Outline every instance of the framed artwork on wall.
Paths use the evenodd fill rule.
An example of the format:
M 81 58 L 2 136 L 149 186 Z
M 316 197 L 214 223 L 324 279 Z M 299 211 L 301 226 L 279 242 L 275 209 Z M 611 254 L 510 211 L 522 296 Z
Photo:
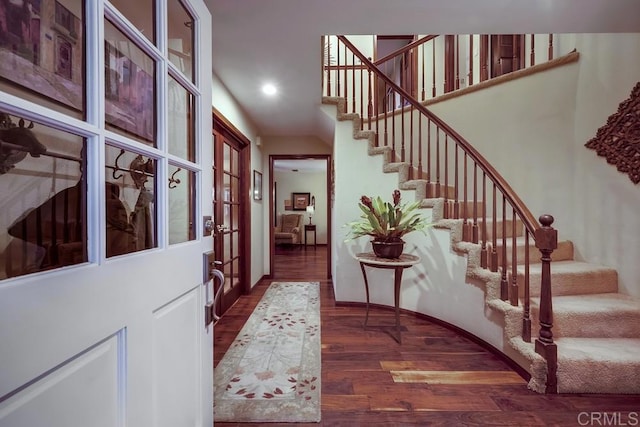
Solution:
M 254 169 L 253 174 L 253 196 L 254 200 L 262 200 L 263 191 L 262 190 L 262 174 Z
M 293 206 L 293 210 L 306 210 L 306 207 L 309 205 L 310 201 L 310 194 L 309 192 L 303 193 L 297 193 L 293 192 L 292 195 Z

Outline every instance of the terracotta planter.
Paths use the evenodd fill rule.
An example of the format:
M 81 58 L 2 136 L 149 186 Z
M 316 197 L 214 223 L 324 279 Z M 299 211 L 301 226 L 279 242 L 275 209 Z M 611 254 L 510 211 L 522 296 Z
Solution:
M 399 258 L 403 251 L 405 242 L 402 240 L 397 240 L 399 241 L 387 242 L 372 241 L 373 253 L 374 251 L 375 255 L 381 258 L 386 258 L 390 259 Z

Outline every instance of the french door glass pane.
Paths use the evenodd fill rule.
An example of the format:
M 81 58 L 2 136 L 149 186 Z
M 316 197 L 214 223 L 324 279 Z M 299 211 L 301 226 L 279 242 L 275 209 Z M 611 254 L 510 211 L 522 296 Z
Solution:
M 133 1 L 129 0 L 110 0 L 111 4 L 115 6 L 145 37 L 155 44 L 155 15 L 154 0 L 137 0 Z
M 195 161 L 194 115 L 195 101 L 195 97 L 171 76 L 168 77 L 169 85 L 168 115 L 169 119 L 168 124 L 168 144 L 170 153 L 190 161 Z
M 232 237 L 232 257 L 237 257 L 240 255 L 239 250 L 239 241 L 238 243 L 239 235 L 239 231 L 234 231 Z
M 233 260 L 232 265 L 232 275 L 233 273 L 231 286 L 234 287 L 240 283 L 240 277 L 239 273 L 240 273 L 239 263 L 239 259 L 237 258 Z
M 0 1 L 0 90 L 64 113 L 77 118 L 85 118 L 85 39 L 84 0 L 69 0 L 62 2 L 54 0 L 40 0 L 38 1 Z
M 81 263 L 88 261 L 86 244 L 87 238 L 86 212 L 87 208 L 86 185 L 83 173 L 86 169 L 85 150 L 86 140 L 82 137 L 38 123 L 23 120 L 19 117 L 0 112 L 0 135 L 4 143 L 0 159 L 0 192 L 3 201 L 0 207 L 0 247 L 4 248 L 4 256 L 0 258 L 0 279 Z
M 169 165 L 169 228 L 169 243 L 173 244 L 195 239 L 195 172 L 185 170 L 173 165 Z
M 232 150 L 231 153 L 231 167 L 230 171 L 233 175 L 238 176 L 239 174 L 239 152 L 236 150 Z
M 157 216 L 155 198 L 155 176 L 156 164 L 155 160 L 134 152 L 107 145 L 105 154 L 106 168 L 105 172 L 106 182 L 106 252 L 108 257 L 149 249 L 157 246 L 156 230 Z
M 109 21 L 105 19 L 105 108 L 107 129 L 135 139 L 146 144 L 156 146 L 156 96 L 155 91 L 156 69 L 155 61 Z
M 168 47 L 169 59 L 189 80 L 194 81 L 193 65 L 194 61 L 193 49 L 194 45 L 194 19 L 179 0 L 168 0 Z

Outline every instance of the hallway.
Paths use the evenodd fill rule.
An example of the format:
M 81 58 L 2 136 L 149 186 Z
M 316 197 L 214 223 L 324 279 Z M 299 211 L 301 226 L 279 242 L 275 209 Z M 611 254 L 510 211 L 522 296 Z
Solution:
M 321 285 L 322 349 L 322 421 L 321 426 L 398 425 L 485 426 L 490 425 L 536 426 L 637 425 L 640 418 L 640 395 L 540 395 L 527 389 L 527 382 L 507 362 L 472 339 L 427 319 L 408 313 L 401 314 L 403 343 L 398 345 L 383 329 L 362 330 L 365 308 L 358 305 L 336 305 L 331 283 L 324 278 L 326 270 L 326 246 L 315 249 L 289 249 L 277 251 L 274 279 L 261 281 L 255 286 L 251 295 L 241 297 L 215 326 L 214 365 L 217 364 L 272 281 L 319 281 Z M 393 325 L 393 310 L 375 306 L 370 313 L 370 323 Z M 605 417 L 618 420 L 616 424 L 603 424 Z M 236 423 L 216 423 L 216 426 L 243 425 Z

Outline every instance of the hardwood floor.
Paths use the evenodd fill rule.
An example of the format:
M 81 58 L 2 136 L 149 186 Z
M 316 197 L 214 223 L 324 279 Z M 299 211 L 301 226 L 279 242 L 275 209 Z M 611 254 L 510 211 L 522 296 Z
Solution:
M 319 247 L 315 250 L 277 250 L 274 280 L 262 280 L 249 296 L 242 296 L 215 326 L 214 367 L 219 361 L 272 281 L 317 281 L 321 282 L 322 352 L 322 422 L 311 426 L 366 426 L 430 425 L 453 426 L 629 426 L 640 425 L 640 395 L 543 395 L 527 390 L 526 381 L 503 360 L 477 343 L 444 327 L 408 313 L 401 314 L 402 344 L 398 344 L 383 328 L 363 330 L 365 307 L 336 306 L 332 285 L 326 278 L 326 247 Z M 375 306 L 370 313 L 370 324 L 394 325 L 393 309 Z M 240 423 L 214 423 L 218 426 L 244 425 Z

